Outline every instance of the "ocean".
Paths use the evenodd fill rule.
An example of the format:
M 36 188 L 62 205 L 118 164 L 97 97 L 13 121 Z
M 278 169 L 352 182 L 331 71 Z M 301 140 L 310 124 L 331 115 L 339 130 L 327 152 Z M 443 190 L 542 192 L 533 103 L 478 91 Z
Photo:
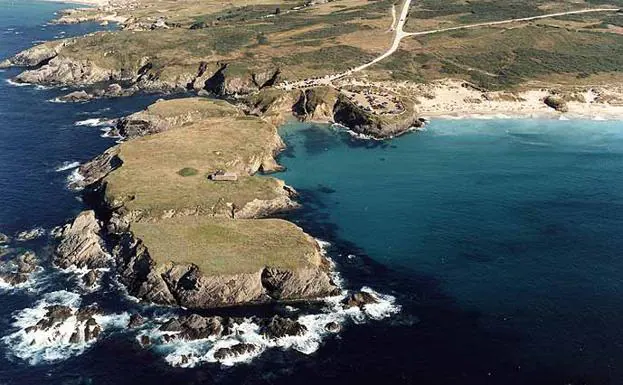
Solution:
M 58 271 L 46 262 L 33 285 L 19 289 L 0 288 L 0 384 L 132 384 L 141 381 L 163 384 L 441 384 L 445 385 L 518 384 L 623 384 L 623 295 L 623 259 L 619 258 L 623 245 L 623 129 L 621 122 L 533 120 L 441 120 L 432 122 L 424 131 L 381 142 L 357 139 L 337 127 L 291 122 L 280 129 L 288 148 L 278 159 L 288 170 L 277 175 L 298 191 L 304 208 L 286 216 L 314 236 L 329 243 L 328 250 L 348 288 L 369 287 L 392 298 L 395 314 L 346 324 L 341 334 L 307 341 L 306 349 L 276 347 L 249 361 L 229 366 L 206 362 L 189 369 L 169 365 L 172 352 L 160 347 L 142 349 L 134 332 L 125 329 L 128 312 L 139 311 L 155 319 L 167 316 L 168 309 L 136 304 L 110 279 L 96 293 L 80 290 L 73 275 Z M 20 70 L 0 71 L 0 232 L 11 235 L 33 228 L 49 230 L 68 221 L 84 208 L 79 193 L 66 188 L 76 166 L 113 145 L 115 140 L 104 136 L 107 120 L 141 110 L 162 96 L 146 95 L 73 104 L 52 101 L 69 90 L 13 85 L 7 81 Z M 18 338 L 22 326 L 48 303 L 75 304 L 97 302 L 106 310 L 106 332 L 96 343 L 86 346 L 31 344 Z M 39 41 L 87 33 L 103 28 L 97 25 L 53 26 L 46 23 L 65 5 L 46 2 L 0 0 L 0 58 L 5 58 Z M 50 243 L 46 236 L 17 246 L 34 250 L 43 260 L 50 255 Z M 260 310 L 240 309 L 231 312 L 242 315 Z M 261 312 L 284 311 L 276 305 Z

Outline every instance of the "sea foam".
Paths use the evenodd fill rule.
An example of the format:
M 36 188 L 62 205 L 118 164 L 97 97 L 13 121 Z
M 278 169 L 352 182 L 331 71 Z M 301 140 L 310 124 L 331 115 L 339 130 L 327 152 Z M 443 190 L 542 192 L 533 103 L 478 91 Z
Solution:
M 73 356 L 81 354 L 89 347 L 94 344 L 95 340 L 74 343 L 69 341 L 71 337 L 78 328 L 82 330 L 85 325 L 86 321 L 79 321 L 74 314 L 62 322 L 57 323 L 46 330 L 28 328 L 34 326 L 46 316 L 48 306 L 59 305 L 70 307 L 74 313 L 80 305 L 81 299 L 78 294 L 62 290 L 46 294 L 37 302 L 32 307 L 21 310 L 14 314 L 14 320 L 12 324 L 16 331 L 2 338 L 2 342 L 7 346 L 10 355 L 23 360 L 32 365 L 61 361 Z M 129 314 L 124 313 L 112 315 L 97 315 L 93 317 L 103 330 L 110 328 L 121 328 L 128 324 Z
M 330 323 L 335 323 L 342 326 L 349 322 L 360 324 L 370 320 L 380 320 L 398 313 L 401 309 L 393 296 L 381 294 L 369 288 L 365 287 L 360 290 L 370 294 L 376 299 L 378 303 L 364 305 L 362 309 L 356 307 L 345 308 L 342 303 L 347 293 L 325 299 L 325 305 L 319 313 L 302 315 L 296 318 L 299 323 L 305 326 L 307 330 L 300 336 L 289 336 L 273 339 L 262 334 L 260 325 L 250 319 L 246 319 L 242 322 L 233 326 L 230 333 L 219 338 L 211 337 L 205 339 L 190 341 L 175 339 L 167 343 L 162 341 L 162 337 L 166 334 L 176 334 L 168 332 L 163 332 L 156 328 L 146 331 L 144 335 L 148 336 L 155 344 L 153 350 L 164 356 L 164 360 L 172 366 L 187 367 L 193 367 L 206 363 L 219 363 L 226 366 L 231 366 L 238 363 L 249 362 L 271 348 L 289 349 L 294 350 L 306 355 L 316 352 L 321 346 L 323 341 L 328 335 L 335 334 L 327 330 L 326 325 Z M 221 348 L 227 348 L 241 343 L 254 345 L 256 350 L 238 356 L 234 356 L 218 360 L 214 354 Z M 140 335 L 136 338 L 140 341 Z
M 75 122 L 74 125 L 77 126 L 100 127 L 109 126 L 113 125 L 111 120 L 110 120 L 99 118 L 91 118 L 89 119 L 83 120 Z
M 65 161 L 59 166 L 55 168 L 55 171 L 58 172 L 62 172 L 74 169 L 80 166 L 80 163 L 76 161 Z

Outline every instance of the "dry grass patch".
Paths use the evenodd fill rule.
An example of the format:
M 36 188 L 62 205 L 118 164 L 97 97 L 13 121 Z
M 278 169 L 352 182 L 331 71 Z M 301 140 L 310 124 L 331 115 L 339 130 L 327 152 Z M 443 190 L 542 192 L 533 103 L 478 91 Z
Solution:
M 184 217 L 159 221 L 158 223 L 134 223 L 131 229 L 135 236 L 142 240 L 147 248 L 151 257 L 159 264 L 165 264 L 174 261 L 178 264 L 196 264 L 204 275 L 252 273 L 260 271 L 263 267 L 273 267 L 293 270 L 299 268 L 319 266 L 321 262 L 316 243 L 297 226 L 287 221 L 275 219 L 234 220 L 199 217 Z
M 264 161 L 272 160 L 273 152 L 282 144 L 274 126 L 257 118 L 245 117 L 225 117 L 209 119 L 158 134 L 132 140 L 120 145 L 119 157 L 124 164 L 106 178 L 106 199 L 117 204 L 124 203 L 125 209 L 132 211 L 136 210 L 158 217 L 168 210 L 198 210 L 208 213 L 222 214 L 227 208 L 226 203 L 231 203 L 240 208 L 254 199 L 269 200 L 283 196 L 283 183 L 273 178 L 250 175 L 257 171 Z M 207 180 L 206 175 L 220 169 L 237 173 L 241 176 L 237 182 L 213 182 Z M 191 168 L 197 171 L 194 175 L 182 176 L 179 171 L 185 168 Z M 161 109 L 164 105 L 156 108 L 159 113 L 170 113 Z

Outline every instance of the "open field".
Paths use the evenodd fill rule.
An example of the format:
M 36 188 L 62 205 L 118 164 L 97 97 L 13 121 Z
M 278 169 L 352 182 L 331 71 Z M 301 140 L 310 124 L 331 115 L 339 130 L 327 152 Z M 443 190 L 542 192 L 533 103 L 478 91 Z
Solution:
M 272 165 L 274 154 L 282 145 L 274 126 L 254 117 L 236 116 L 234 107 L 225 107 L 224 102 L 198 99 L 183 99 L 172 101 L 160 102 L 146 110 L 160 117 L 175 120 L 175 116 L 183 116 L 191 111 L 197 114 L 197 106 L 216 113 L 211 117 L 188 122 L 167 131 L 131 140 L 120 145 L 119 157 L 124 164 L 106 178 L 106 199 L 116 205 L 123 203 L 125 210 L 156 218 L 177 213 L 198 213 L 208 215 L 229 215 L 255 199 L 264 200 L 276 199 L 284 196 L 283 183 L 273 178 L 252 175 L 266 164 Z M 218 170 L 237 173 L 240 177 L 236 182 L 215 182 L 207 180 L 207 175 Z M 229 116 L 218 116 L 227 111 L 234 112 Z M 186 104 L 182 108 L 179 103 Z
M 157 223 L 134 223 L 131 229 L 148 247 L 150 255 L 157 263 L 165 264 L 174 261 L 179 264 L 196 264 L 204 275 L 256 273 L 266 267 L 293 269 L 308 267 L 317 267 L 321 263 L 315 242 L 298 227 L 287 221 L 276 219 L 233 220 L 199 217 L 185 217 L 162 220 Z

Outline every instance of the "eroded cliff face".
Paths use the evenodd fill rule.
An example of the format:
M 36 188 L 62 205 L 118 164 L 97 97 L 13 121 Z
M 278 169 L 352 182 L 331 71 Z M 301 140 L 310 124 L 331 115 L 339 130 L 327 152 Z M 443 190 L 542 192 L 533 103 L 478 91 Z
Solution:
M 145 244 L 134 236 L 128 223 L 121 223 L 118 218 L 102 223 L 95 216 L 94 211 L 85 211 L 63 229 L 61 240 L 55 251 L 54 264 L 65 269 L 73 267 L 90 270 L 112 267 L 117 271 L 119 279 L 127 288 L 129 293 L 144 301 L 162 305 L 201 309 L 276 301 L 291 301 L 324 297 L 339 293 L 328 274 L 328 265 L 324 263 L 318 267 L 311 267 L 292 269 L 275 268 L 268 266 L 251 273 L 206 275 L 193 263 L 171 263 L 158 264 L 151 257 Z M 112 248 L 112 260 L 104 248 L 106 243 Z M 317 248 L 315 258 L 321 261 L 324 257 Z
M 379 139 L 389 138 L 401 135 L 415 128 L 424 126 L 424 122 L 418 118 L 416 113 L 411 109 L 407 109 L 400 114 L 396 114 L 384 116 L 369 112 L 358 106 L 350 100 L 345 95 L 340 94 L 335 105 L 333 113 L 334 121 L 347 127 L 356 133 Z
M 305 121 L 334 121 L 334 111 L 338 100 L 339 92 L 335 89 L 331 87 L 316 87 L 316 88 L 301 90 L 299 99 L 293 107 L 293 112 L 301 119 Z
M 164 305 L 175 305 L 191 308 L 203 309 L 253 303 L 262 303 L 274 301 L 290 301 L 319 298 L 337 294 L 338 290 L 329 277 L 327 268 L 276 269 L 268 266 L 253 273 L 208 275 L 203 274 L 195 264 L 171 264 L 157 265 L 150 256 L 147 247 L 139 240 L 135 239 L 131 233 L 121 234 L 120 240 L 113 252 L 121 280 L 128 288 L 130 293 L 143 300 Z M 317 258 L 323 258 L 318 250 Z
M 253 93 L 265 88 L 273 85 L 279 81 L 281 72 L 279 68 L 254 68 L 248 65 L 237 63 L 224 63 L 205 83 L 205 89 L 220 97 L 236 97 Z
M 47 85 L 60 85 L 79 86 L 109 81 L 117 80 L 121 77 L 117 71 L 104 69 L 99 67 L 89 60 L 77 60 L 56 56 L 47 63 L 36 69 L 28 70 L 20 74 L 16 77 L 16 81 L 24 83 Z
M 19 53 L 13 57 L 0 62 L 0 68 L 5 68 L 17 66 L 22 67 L 37 67 L 46 64 L 51 59 L 57 56 L 63 48 L 73 43 L 74 39 L 63 39 L 44 43 L 25 50 Z

